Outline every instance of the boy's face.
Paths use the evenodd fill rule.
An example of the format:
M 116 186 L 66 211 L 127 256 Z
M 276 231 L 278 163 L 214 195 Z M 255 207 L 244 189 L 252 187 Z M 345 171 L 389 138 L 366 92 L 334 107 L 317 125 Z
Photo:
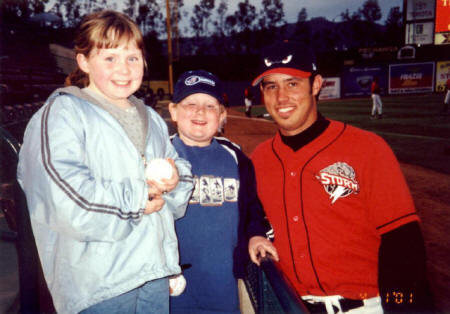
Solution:
M 172 120 L 177 122 L 178 132 L 181 139 L 187 146 L 198 146 L 202 147 L 207 146 L 211 143 L 211 140 L 218 130 L 219 126 L 223 123 L 226 116 L 226 112 L 223 107 L 216 98 L 204 93 L 196 93 L 185 98 L 180 102 L 178 104 L 170 103 L 169 108 Z
M 137 90 L 141 86 L 144 70 L 144 62 L 142 52 L 133 41 L 128 43 L 124 43 L 116 48 L 94 48 L 88 57 L 78 53 L 77 59 L 80 69 L 88 74 L 90 82 L 88 88 L 92 89 L 104 97 L 110 102 L 119 106 L 127 105 L 127 98 Z

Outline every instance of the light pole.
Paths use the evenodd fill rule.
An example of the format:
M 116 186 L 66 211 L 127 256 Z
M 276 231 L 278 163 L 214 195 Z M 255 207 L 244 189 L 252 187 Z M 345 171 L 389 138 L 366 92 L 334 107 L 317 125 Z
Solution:
M 170 5 L 169 0 L 166 0 L 166 15 L 167 35 L 168 57 L 168 65 L 169 87 L 169 94 L 172 95 L 173 93 L 173 58 L 172 54 L 171 26 L 171 16 Z

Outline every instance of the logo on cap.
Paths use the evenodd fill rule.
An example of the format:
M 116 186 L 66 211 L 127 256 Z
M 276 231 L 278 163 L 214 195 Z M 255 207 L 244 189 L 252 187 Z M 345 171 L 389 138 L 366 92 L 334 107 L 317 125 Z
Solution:
M 278 59 L 277 61 L 273 61 L 268 58 L 264 58 L 264 62 L 267 67 L 269 67 L 276 63 L 288 64 L 292 59 L 293 56 L 291 55 L 289 55 L 280 61 Z
M 190 76 L 185 79 L 185 85 L 190 86 L 196 85 L 196 84 L 200 83 L 204 83 L 209 85 L 214 86 L 216 85 L 214 81 L 205 77 L 194 75 Z

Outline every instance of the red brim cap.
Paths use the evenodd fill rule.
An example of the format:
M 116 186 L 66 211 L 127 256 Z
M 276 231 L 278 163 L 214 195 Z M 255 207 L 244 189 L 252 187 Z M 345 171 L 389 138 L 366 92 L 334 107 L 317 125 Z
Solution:
M 292 68 L 282 67 L 277 67 L 266 71 L 261 74 L 256 78 L 252 81 L 252 86 L 254 86 L 258 85 L 265 76 L 272 74 L 284 74 L 294 76 L 292 77 L 308 78 L 310 77 L 312 73 L 311 72 L 307 72 Z

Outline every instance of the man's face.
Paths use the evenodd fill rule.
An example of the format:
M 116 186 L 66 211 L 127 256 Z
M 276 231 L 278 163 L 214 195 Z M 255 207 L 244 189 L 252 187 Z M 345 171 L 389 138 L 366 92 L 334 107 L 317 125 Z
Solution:
M 313 124 L 317 118 L 317 104 L 315 96 L 319 93 L 322 83 L 322 77 L 317 74 L 311 87 L 309 78 L 301 78 L 292 76 L 285 74 L 272 74 L 265 76 L 261 84 L 261 89 L 263 96 L 266 109 L 278 125 L 281 133 L 287 136 L 297 135 Z

